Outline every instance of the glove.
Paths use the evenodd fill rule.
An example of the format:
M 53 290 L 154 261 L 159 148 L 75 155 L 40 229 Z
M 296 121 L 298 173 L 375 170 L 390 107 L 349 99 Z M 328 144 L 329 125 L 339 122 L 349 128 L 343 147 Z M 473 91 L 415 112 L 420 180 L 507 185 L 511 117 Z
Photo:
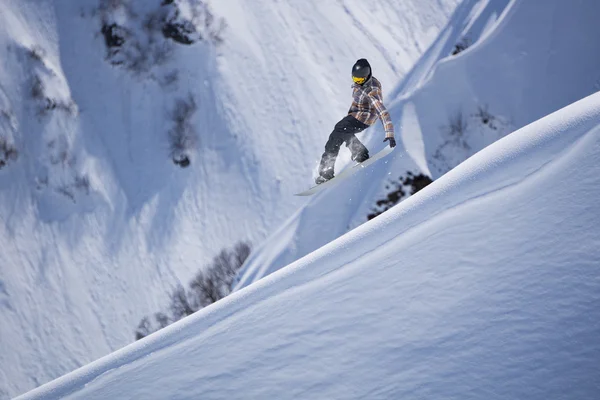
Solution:
M 394 137 L 386 137 L 384 140 L 384 142 L 389 141 L 389 144 L 390 148 L 394 148 L 396 146 L 396 142 Z

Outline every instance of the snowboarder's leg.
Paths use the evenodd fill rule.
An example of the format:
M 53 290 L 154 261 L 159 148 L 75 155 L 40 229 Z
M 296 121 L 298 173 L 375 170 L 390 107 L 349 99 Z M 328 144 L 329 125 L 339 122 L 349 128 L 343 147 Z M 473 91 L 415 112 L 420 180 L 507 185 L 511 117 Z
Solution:
M 319 168 L 319 175 L 327 180 L 333 178 L 334 174 L 334 168 L 335 162 L 341 146 L 344 142 L 343 138 L 339 131 L 335 130 L 331 134 L 325 146 L 325 151 L 322 156 Z
M 349 115 L 342 120 L 345 124 L 344 129 L 344 140 L 351 153 L 351 159 L 358 162 L 366 161 L 369 157 L 368 150 L 355 135 L 356 134 L 368 128 L 369 126 L 356 119 L 355 117 Z
M 334 177 L 334 165 L 342 143 L 346 143 L 346 146 L 352 151 L 352 159 L 361 162 L 369 158 L 368 151 L 364 145 L 356 138 L 355 134 L 360 132 L 369 127 L 349 114 L 337 123 L 328 140 L 325 146 L 325 152 L 323 153 L 319 169 L 319 174 L 321 179 L 317 178 L 317 184 Z
M 352 135 L 346 143 L 347 146 L 350 150 L 352 155 L 351 159 L 359 163 L 366 161 L 369 157 L 369 153 L 368 150 L 356 136 Z

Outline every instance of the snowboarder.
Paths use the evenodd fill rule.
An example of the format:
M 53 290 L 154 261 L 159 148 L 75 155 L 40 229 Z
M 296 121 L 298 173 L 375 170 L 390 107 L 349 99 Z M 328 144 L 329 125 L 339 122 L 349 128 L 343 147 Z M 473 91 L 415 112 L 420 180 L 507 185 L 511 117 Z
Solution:
M 394 131 L 390 115 L 383 103 L 383 99 L 381 83 L 373 76 L 370 64 L 366 59 L 359 59 L 352 68 L 353 90 L 353 101 L 347 116 L 337 123 L 326 144 L 319 168 L 319 175 L 315 180 L 316 184 L 320 184 L 334 177 L 334 165 L 342 143 L 346 143 L 352 154 L 352 160 L 361 163 L 369 158 L 369 151 L 358 139 L 355 134 L 363 131 L 376 122 L 378 118 L 382 121 L 386 134 L 384 142 L 388 141 L 391 148 L 395 147 Z

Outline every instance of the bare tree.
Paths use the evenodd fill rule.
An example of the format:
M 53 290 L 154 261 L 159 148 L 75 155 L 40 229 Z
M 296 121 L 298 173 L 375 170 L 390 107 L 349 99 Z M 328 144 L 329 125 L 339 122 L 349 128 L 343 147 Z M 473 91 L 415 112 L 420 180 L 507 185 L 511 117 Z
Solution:
M 174 321 L 178 320 L 186 316 L 193 314 L 196 310 L 192 306 L 189 301 L 188 296 L 183 286 L 179 285 L 173 292 L 171 296 L 171 303 L 170 308 L 172 317 Z
M 7 165 L 11 161 L 15 161 L 18 157 L 18 152 L 16 148 L 4 138 L 0 136 L 0 169 Z
M 190 283 L 190 288 L 193 294 L 195 303 L 199 308 L 204 307 L 216 302 L 229 294 L 229 289 L 225 282 L 225 275 L 222 270 L 217 270 L 210 269 L 198 272 L 194 279 Z
M 450 119 L 448 127 L 449 129 L 449 133 L 451 137 L 462 137 L 468 128 L 468 123 L 464 117 L 463 112 L 459 110 L 452 115 Z
M 479 104 L 477 113 L 475 115 L 484 125 L 488 125 L 491 129 L 496 130 L 497 130 L 496 121 L 496 117 L 489 112 L 489 108 L 487 104 L 485 105 L 480 105 Z
M 212 264 L 208 266 L 197 274 L 190 284 L 190 289 L 193 293 L 194 299 L 199 307 L 204 307 L 217 301 L 225 297 L 231 292 L 231 288 L 233 281 L 239 270 L 249 255 L 251 250 L 250 245 L 245 242 L 240 242 L 231 250 L 222 250 L 213 260 Z
M 136 340 L 139 340 L 147 336 L 153 332 L 154 331 L 152 327 L 151 323 L 148 317 L 144 317 L 140 322 L 136 330 L 135 334 Z
M 157 312 L 159 313 L 155 313 L 155 319 L 158 325 L 158 329 L 162 329 L 170 324 L 170 320 L 168 316 L 161 312 Z
M 178 320 L 192 314 L 200 309 L 216 302 L 230 294 L 233 281 L 239 270 L 251 252 L 251 245 L 247 242 L 239 242 L 230 250 L 224 249 L 218 255 L 214 257 L 211 263 L 197 273 L 193 280 L 189 284 L 189 292 L 181 284 L 171 293 L 170 316 L 160 312 L 153 315 L 158 326 L 155 330 L 148 316 L 143 318 L 136 332 L 136 340 L 144 337 L 156 330 L 161 329 Z
M 194 115 L 197 110 L 197 103 L 192 95 L 188 94 L 187 98 L 181 98 L 177 100 L 171 114 L 171 118 L 174 123 L 174 127 L 169 131 L 169 135 L 171 147 L 171 154 L 174 162 L 182 167 L 187 167 L 190 163 L 190 159 L 188 153 L 195 147 L 197 138 L 196 131 L 192 120 Z
M 234 248 L 234 257 L 237 268 L 238 269 L 241 267 L 249 256 L 251 252 L 251 247 L 249 243 L 247 242 L 239 242 Z

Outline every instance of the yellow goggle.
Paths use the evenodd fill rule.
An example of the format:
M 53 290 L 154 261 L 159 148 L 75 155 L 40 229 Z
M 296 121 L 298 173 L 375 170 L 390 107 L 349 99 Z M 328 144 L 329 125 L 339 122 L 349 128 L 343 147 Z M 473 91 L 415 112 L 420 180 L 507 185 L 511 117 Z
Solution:
M 352 78 L 354 82 L 354 83 L 359 84 L 363 84 L 366 80 L 366 78 L 357 77 L 353 76 Z

